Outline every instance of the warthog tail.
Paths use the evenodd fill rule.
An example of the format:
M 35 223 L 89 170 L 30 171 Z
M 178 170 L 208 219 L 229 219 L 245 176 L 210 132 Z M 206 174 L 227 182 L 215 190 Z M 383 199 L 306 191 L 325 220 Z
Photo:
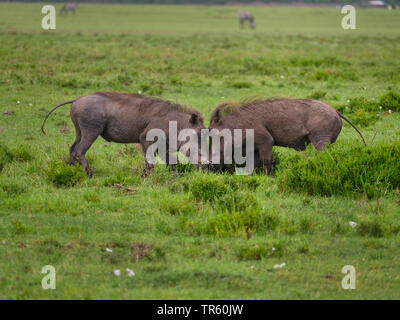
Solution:
M 362 134 L 361 133 L 353 123 L 339 112 L 337 110 L 338 115 L 343 119 L 349 123 L 358 133 L 362 139 L 365 146 L 366 146 L 366 143 L 364 138 Z
M 58 108 L 66 104 L 70 104 L 77 100 L 78 99 L 73 99 L 75 100 L 71 100 L 60 104 L 53 108 L 46 116 L 41 127 L 42 132 L 46 135 L 46 132 L 44 130 L 44 126 L 46 121 L 52 112 L 53 112 Z

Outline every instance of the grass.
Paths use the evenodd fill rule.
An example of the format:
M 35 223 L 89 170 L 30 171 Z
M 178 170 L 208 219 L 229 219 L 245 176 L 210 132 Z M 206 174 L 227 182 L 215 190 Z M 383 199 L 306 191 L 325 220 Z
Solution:
M 332 196 L 337 194 L 342 195 L 351 195 L 355 193 L 363 194 L 370 198 L 382 196 L 400 188 L 400 164 L 398 160 L 400 157 L 400 141 L 396 140 L 389 143 L 383 143 L 376 146 L 365 147 L 361 146 L 344 147 L 339 145 L 330 145 L 323 154 L 319 154 L 309 145 L 307 152 L 295 155 L 292 157 L 281 162 L 277 170 L 277 178 L 280 188 L 285 191 L 292 190 L 300 192 L 304 192 L 310 195 Z
M 398 299 L 400 283 L 398 258 L 399 252 L 399 150 L 400 38 L 399 11 L 357 9 L 357 30 L 341 30 L 341 11 L 331 8 L 252 7 L 257 21 L 257 30 L 239 30 L 236 18 L 237 7 L 183 6 L 80 5 L 75 16 L 57 17 L 57 31 L 40 30 L 41 5 L 0 3 L 0 205 L 0 299 L 7 299 L 129 299 L 219 299 Z M 39 129 L 47 111 L 57 104 L 98 90 L 136 92 L 163 97 L 199 109 L 207 121 L 214 107 L 224 101 L 238 101 L 251 97 L 309 97 L 327 101 L 359 126 L 369 146 L 364 147 L 356 132 L 345 123 L 337 142 L 319 155 L 311 148 L 301 153 L 288 149 L 274 148 L 277 164 L 269 178 L 262 173 L 246 176 L 197 172 L 183 165 L 171 170 L 159 165 L 147 176 L 142 176 L 143 156 L 135 146 L 107 143 L 99 137 L 87 154 L 93 170 L 93 179 L 87 179 L 82 168 L 67 165 L 68 147 L 75 138 L 68 105 L 56 111 L 47 122 L 45 137 Z M 354 265 L 357 275 L 357 290 L 341 289 L 343 265 Z M 43 265 L 54 265 L 57 273 L 57 290 L 42 290 Z M 135 277 L 127 277 L 126 268 L 133 269 Z M 115 269 L 122 270 L 119 278 L 112 273 Z

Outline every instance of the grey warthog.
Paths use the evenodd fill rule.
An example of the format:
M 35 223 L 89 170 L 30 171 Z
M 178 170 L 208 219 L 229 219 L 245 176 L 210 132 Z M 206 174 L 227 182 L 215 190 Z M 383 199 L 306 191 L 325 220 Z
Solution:
M 136 94 L 130 94 L 107 92 L 97 92 L 57 105 L 47 114 L 41 127 L 44 134 L 44 126 L 47 119 L 54 110 L 63 105 L 72 103 L 70 111 L 70 116 L 76 131 L 76 138 L 69 150 L 71 164 L 75 164 L 77 158 L 90 178 L 91 172 L 85 154 L 95 140 L 101 135 L 107 141 L 122 143 L 140 143 L 146 159 L 146 168 L 150 170 L 153 166 L 146 158 L 147 149 L 155 142 L 146 140 L 147 133 L 152 129 L 159 129 L 165 133 L 166 141 L 166 155 L 159 155 L 168 162 L 168 150 L 174 152 L 180 148 L 185 142 L 176 141 L 176 150 L 169 148 L 169 121 L 176 121 L 178 136 L 182 129 L 193 129 L 197 136 L 196 144 L 201 145 L 201 131 L 204 127 L 202 116 L 199 112 L 164 100 L 146 97 Z M 198 147 L 199 153 L 202 148 Z
M 75 15 L 75 11 L 77 6 L 75 3 L 66 3 L 61 9 L 60 11 L 60 15 L 67 14 L 69 12 L 73 12 Z
M 248 11 L 247 11 L 242 10 L 238 12 L 238 16 L 241 29 L 242 27 L 243 29 L 244 23 L 245 21 L 249 21 L 249 24 L 252 30 L 253 29 L 255 28 L 255 20 L 253 15 Z
M 277 98 L 278 99 L 257 100 L 236 105 L 231 103 L 224 103 L 220 105 L 212 112 L 210 122 L 210 129 L 216 129 L 220 130 L 229 129 L 232 133 L 233 129 L 254 129 L 254 168 L 262 166 L 268 175 L 273 162 L 272 146 L 280 146 L 293 148 L 299 151 L 304 149 L 311 142 L 317 151 L 323 151 L 326 144 L 335 142 L 342 128 L 342 119 L 346 120 L 359 134 L 365 145 L 365 141 L 359 130 L 346 118 L 335 109 L 326 103 L 320 101 L 308 99 L 299 99 Z M 222 144 L 220 150 L 211 150 L 214 144 L 210 143 L 210 156 L 220 151 L 220 159 L 224 158 L 224 149 Z M 215 170 L 224 170 L 224 164 L 221 160 L 219 164 L 211 164 L 211 168 Z M 242 144 L 245 145 L 245 134 L 242 134 L 243 140 Z

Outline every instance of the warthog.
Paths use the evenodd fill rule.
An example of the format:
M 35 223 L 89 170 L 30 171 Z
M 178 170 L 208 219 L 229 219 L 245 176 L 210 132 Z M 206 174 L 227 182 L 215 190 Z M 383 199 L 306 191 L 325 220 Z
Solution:
M 97 92 L 57 105 L 47 114 L 41 127 L 44 134 L 44 126 L 47 119 L 54 110 L 65 104 L 71 104 L 70 115 L 76 131 L 76 138 L 69 150 L 71 164 L 76 164 L 77 157 L 89 177 L 92 175 L 85 154 L 97 138 L 101 136 L 107 141 L 122 143 L 140 143 L 146 159 L 146 168 L 150 170 L 153 166 L 146 157 L 147 148 L 155 142 L 146 140 L 147 133 L 152 129 L 160 129 L 165 133 L 167 146 L 165 158 L 168 165 L 168 150 L 175 152 L 184 142 L 176 141 L 176 150 L 168 148 L 169 132 L 169 121 L 176 121 L 177 127 L 177 134 L 184 129 L 193 129 L 199 140 L 195 142 L 201 144 L 201 131 L 204 127 L 202 116 L 199 112 L 164 100 L 146 97 L 136 94 L 130 94 L 107 92 Z M 198 147 L 199 153 L 202 148 Z
M 75 11 L 77 6 L 75 3 L 67 3 L 61 8 L 60 15 L 67 14 L 69 11 L 74 13 L 75 15 Z
M 245 21 L 249 21 L 249 24 L 252 30 L 253 29 L 255 28 L 255 20 L 253 15 L 248 11 L 247 11 L 242 10 L 238 12 L 238 16 L 240 24 L 240 27 L 243 28 L 244 24 Z
M 232 133 L 233 129 L 254 129 L 254 168 L 262 166 L 269 175 L 273 162 L 272 146 L 280 146 L 293 148 L 299 151 L 304 150 L 310 141 L 318 152 L 324 150 L 326 144 L 335 142 L 342 128 L 342 119 L 346 120 L 359 134 L 365 145 L 365 141 L 359 130 L 346 118 L 335 109 L 326 103 L 320 101 L 308 99 L 299 99 L 277 98 L 279 99 L 257 100 L 237 105 L 226 103 L 219 105 L 212 113 L 210 123 L 210 129 L 216 129 L 220 130 L 229 129 Z M 220 159 L 224 158 L 224 148 L 222 143 L 220 150 L 212 150 L 212 144 L 210 144 L 210 156 L 216 152 L 220 152 Z M 224 170 L 223 160 L 218 164 L 211 164 L 211 168 L 215 170 Z M 243 140 L 246 135 L 242 134 Z M 245 145 L 245 139 L 242 144 Z

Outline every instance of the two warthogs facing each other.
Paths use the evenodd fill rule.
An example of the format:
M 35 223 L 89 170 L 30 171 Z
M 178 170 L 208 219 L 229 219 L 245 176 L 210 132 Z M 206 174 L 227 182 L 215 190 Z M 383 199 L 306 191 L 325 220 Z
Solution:
M 191 139 L 183 141 L 169 135 L 170 122 L 176 123 L 177 134 L 190 128 L 196 137 L 193 141 L 196 145 L 194 149 L 197 153 L 195 167 L 210 163 L 209 167 L 213 170 L 225 170 L 225 164 L 224 158 L 226 145 L 223 136 L 211 135 L 209 150 L 206 160 L 202 141 L 204 128 L 203 119 L 199 112 L 165 100 L 146 97 L 136 94 L 129 94 L 106 92 L 97 92 L 58 105 L 51 110 L 44 119 L 42 130 L 48 117 L 54 110 L 63 105 L 71 104 L 70 115 L 76 131 L 76 138 L 70 149 L 70 163 L 75 164 L 77 159 L 90 177 L 92 174 L 85 155 L 88 150 L 96 139 L 101 136 L 107 141 L 122 143 L 140 143 L 144 154 L 147 168 L 152 168 L 152 164 L 147 161 L 148 148 L 152 146 L 153 141 L 147 141 L 147 134 L 152 130 L 160 130 L 165 133 L 164 138 L 167 145 L 165 155 L 160 155 L 167 165 L 170 154 L 177 152 L 183 144 Z M 238 106 L 228 103 L 221 104 L 212 113 L 210 123 L 210 129 L 215 132 L 252 129 L 254 133 L 254 148 L 250 151 L 254 157 L 254 168 L 262 167 L 268 175 L 273 163 L 272 149 L 274 145 L 288 147 L 298 150 L 304 150 L 307 144 L 312 143 L 317 151 L 323 151 L 326 144 L 335 142 L 342 128 L 342 118 L 350 123 L 360 135 L 365 145 L 364 138 L 356 127 L 347 119 L 332 107 L 321 101 L 306 99 L 281 99 L 255 100 Z M 213 155 L 219 154 L 220 161 L 213 164 Z M 241 145 L 245 147 L 247 135 L 242 135 Z M 216 138 L 224 143 L 213 144 Z M 168 145 L 173 139 L 178 140 Z

